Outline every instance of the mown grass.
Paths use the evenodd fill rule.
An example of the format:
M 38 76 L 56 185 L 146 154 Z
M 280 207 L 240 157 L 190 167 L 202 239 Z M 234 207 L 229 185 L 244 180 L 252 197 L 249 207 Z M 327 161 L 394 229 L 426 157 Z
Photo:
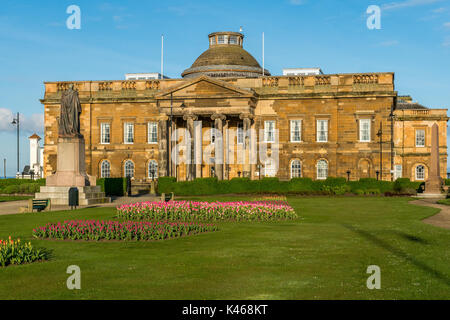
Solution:
M 46 247 L 52 251 L 52 258 L 46 262 L 0 269 L 0 299 L 450 299 L 450 231 L 424 224 L 421 220 L 438 212 L 438 209 L 410 205 L 407 198 L 361 197 L 288 197 L 289 201 L 301 218 L 294 221 L 257 223 L 243 222 L 222 222 L 218 232 L 159 242 L 81 242 L 37 240 L 31 239 L 32 229 L 45 223 L 74 219 L 114 219 L 115 208 L 99 208 L 65 212 L 0 216 L 0 238 L 6 239 L 9 235 L 32 241 L 33 245 Z M 82 290 L 70 292 L 66 287 L 68 265 L 79 265 L 82 273 Z M 366 286 L 368 265 L 378 265 L 381 269 L 381 290 L 369 290 Z M 245 196 L 223 197 L 197 197 L 202 200 L 247 200 Z

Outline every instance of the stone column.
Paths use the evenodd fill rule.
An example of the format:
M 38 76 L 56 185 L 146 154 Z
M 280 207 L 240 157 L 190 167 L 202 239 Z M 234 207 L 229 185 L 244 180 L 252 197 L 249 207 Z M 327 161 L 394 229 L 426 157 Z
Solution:
M 202 123 L 202 121 L 195 122 L 194 129 L 194 157 L 195 163 L 194 161 L 195 169 L 195 178 L 201 178 L 202 176 L 202 151 L 203 153 L 202 146 L 203 141 L 202 138 Z
M 243 120 L 244 142 L 244 150 L 245 156 L 243 177 L 246 177 L 251 178 L 252 176 L 250 161 L 250 138 L 248 132 L 250 130 L 251 126 L 251 121 L 253 117 L 253 115 L 249 114 L 241 114 L 239 119 Z
M 439 129 L 436 123 L 432 126 L 431 145 L 431 150 L 430 167 L 429 171 L 428 178 L 425 184 L 425 194 L 441 194 L 442 190 L 441 191 L 443 182 L 440 176 L 440 166 L 439 143 Z
M 226 120 L 226 116 L 222 114 L 212 114 L 211 119 L 215 121 L 215 129 L 220 132 L 220 134 L 215 140 L 215 171 L 217 176 L 219 180 L 223 180 L 224 178 L 224 163 L 223 158 L 224 152 L 223 154 L 224 149 L 223 140 L 223 121 Z
M 198 117 L 192 114 L 188 113 L 183 116 L 183 120 L 187 121 L 187 130 L 188 131 L 190 136 L 189 139 L 186 139 L 186 171 L 187 175 L 186 178 L 188 181 L 192 181 L 195 177 L 195 173 L 194 168 L 195 168 L 194 161 L 194 145 L 193 141 L 194 131 L 194 123 L 198 118 Z M 190 153 L 188 149 L 188 147 L 190 149 Z
M 164 116 L 161 116 L 158 122 L 159 144 L 159 159 L 158 168 L 159 176 L 162 177 L 167 176 L 168 172 L 168 157 L 167 148 L 168 144 L 167 143 L 168 139 L 167 134 L 167 122 L 168 118 L 166 115 L 162 115 Z

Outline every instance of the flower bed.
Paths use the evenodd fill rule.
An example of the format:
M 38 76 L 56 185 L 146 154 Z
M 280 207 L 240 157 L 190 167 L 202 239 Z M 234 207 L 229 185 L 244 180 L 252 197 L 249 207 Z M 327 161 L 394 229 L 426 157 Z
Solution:
M 297 218 L 297 215 L 292 207 L 285 202 L 211 202 L 172 201 L 168 202 L 147 202 L 123 205 L 117 208 L 118 213 L 118 217 L 133 220 L 164 220 L 179 221 L 199 220 L 203 221 L 232 220 L 240 221 L 244 220 L 257 221 L 262 221 L 292 219 Z
M 4 267 L 10 265 L 18 265 L 26 263 L 30 263 L 41 260 L 45 260 L 47 258 L 47 254 L 44 250 L 33 248 L 30 242 L 21 242 L 20 239 L 12 240 L 10 236 L 8 240 L 0 240 L 0 266 Z
M 161 222 L 137 222 L 129 221 L 125 222 L 111 221 L 83 221 L 65 221 L 64 223 L 50 224 L 37 228 L 33 230 L 33 236 L 37 238 L 46 238 L 62 240 L 84 240 L 86 241 L 93 240 L 97 241 L 102 240 L 142 240 L 146 241 L 153 240 L 161 240 L 174 238 L 206 232 L 216 231 L 217 227 L 209 224 L 187 223 Z

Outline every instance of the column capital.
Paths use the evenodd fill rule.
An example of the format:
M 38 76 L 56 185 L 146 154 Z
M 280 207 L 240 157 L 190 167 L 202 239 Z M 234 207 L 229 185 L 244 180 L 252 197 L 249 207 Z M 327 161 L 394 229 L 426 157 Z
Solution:
M 223 114 L 215 113 L 211 115 L 211 119 L 214 120 L 219 119 L 223 121 L 226 120 L 226 116 Z
M 183 120 L 186 121 L 190 120 L 194 121 L 198 120 L 198 116 L 191 113 L 187 113 L 183 115 Z
M 240 114 L 239 117 L 242 121 L 243 120 L 247 119 L 252 120 L 254 119 L 254 115 L 249 113 L 243 113 L 245 114 Z
M 157 119 L 159 120 L 157 121 L 165 121 L 169 120 L 169 116 L 167 114 L 163 113 L 159 115 Z

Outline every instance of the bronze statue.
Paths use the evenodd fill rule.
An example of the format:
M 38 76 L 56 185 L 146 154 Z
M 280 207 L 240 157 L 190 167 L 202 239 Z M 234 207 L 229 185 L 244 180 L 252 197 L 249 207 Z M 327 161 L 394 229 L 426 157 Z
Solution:
M 81 105 L 77 91 L 73 89 L 73 84 L 70 84 L 68 90 L 64 91 L 61 98 L 61 107 L 59 123 L 59 137 L 77 137 L 81 136 L 80 129 L 80 115 L 82 111 Z

